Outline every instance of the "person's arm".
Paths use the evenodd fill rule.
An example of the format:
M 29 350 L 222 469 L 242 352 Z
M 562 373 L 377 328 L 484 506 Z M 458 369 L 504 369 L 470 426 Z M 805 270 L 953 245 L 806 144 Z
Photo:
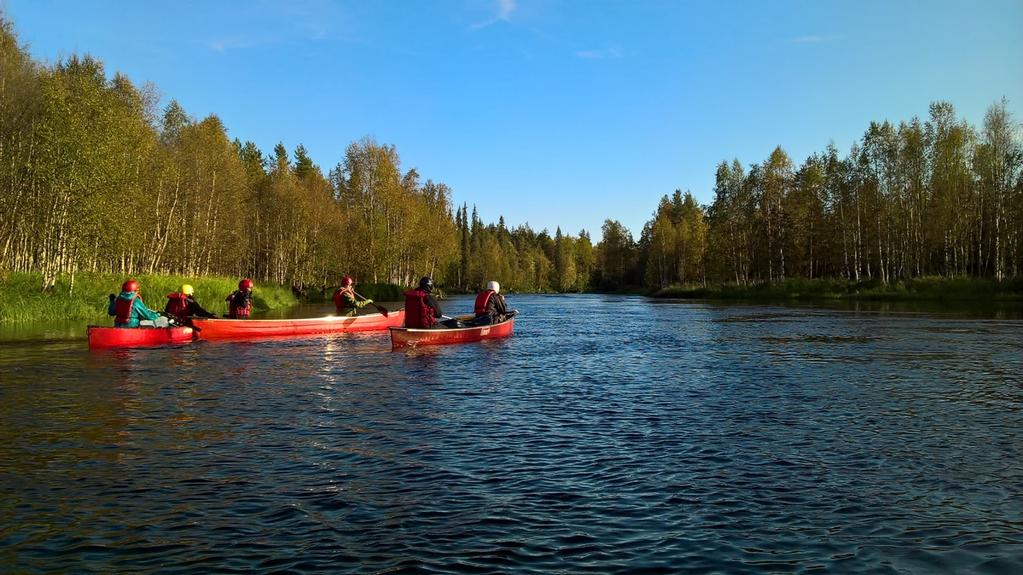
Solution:
M 188 298 L 189 306 L 189 311 L 191 315 L 206 318 L 211 318 L 216 316 L 209 312 L 202 307 L 195 299 L 190 297 Z
M 109 300 L 107 312 L 109 316 L 116 316 L 116 302 L 117 296 L 110 294 L 109 296 Z
M 503 315 L 507 314 L 506 302 L 502 294 L 495 294 L 494 301 L 495 299 L 495 309 L 498 314 Z
M 363 308 L 366 304 L 367 300 L 358 300 L 355 295 L 351 292 L 344 292 L 342 296 L 343 300 L 345 306 L 351 308 Z
M 160 317 L 159 313 L 148 308 L 141 298 L 137 298 L 134 300 L 133 307 L 134 311 L 140 316 L 140 319 L 152 321 Z
M 425 299 L 425 303 L 431 308 L 433 309 L 437 318 L 438 318 L 444 314 L 440 307 L 436 299 L 431 295 L 427 295 Z

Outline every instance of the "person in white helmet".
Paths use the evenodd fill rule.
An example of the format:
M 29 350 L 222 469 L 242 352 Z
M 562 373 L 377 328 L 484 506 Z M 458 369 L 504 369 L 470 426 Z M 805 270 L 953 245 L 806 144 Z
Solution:
M 478 294 L 475 301 L 474 310 L 475 318 L 474 325 L 487 325 L 504 321 L 509 314 L 504 297 L 500 293 L 500 284 L 496 281 L 489 281 L 485 290 Z

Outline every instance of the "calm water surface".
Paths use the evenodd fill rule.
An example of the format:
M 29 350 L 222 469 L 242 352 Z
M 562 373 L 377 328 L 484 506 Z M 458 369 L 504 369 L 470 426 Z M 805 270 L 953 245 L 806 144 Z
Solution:
M 206 342 L 175 348 L 89 353 L 80 327 L 8 331 L 0 348 L 0 572 L 648 573 L 1022 573 L 1023 565 L 1023 320 L 926 313 L 896 314 L 843 310 L 653 302 L 631 296 L 509 296 L 509 303 L 523 312 L 509 340 L 391 353 L 385 334 L 231 343 Z M 466 311 L 472 303 L 464 298 L 444 305 L 452 312 Z

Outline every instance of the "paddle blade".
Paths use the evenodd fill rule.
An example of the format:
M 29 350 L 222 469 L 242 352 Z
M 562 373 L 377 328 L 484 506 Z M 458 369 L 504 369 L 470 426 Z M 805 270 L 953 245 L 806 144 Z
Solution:
M 385 317 L 388 317 L 389 313 L 387 309 L 382 306 L 378 305 L 374 303 L 373 305 L 377 310 L 380 313 Z

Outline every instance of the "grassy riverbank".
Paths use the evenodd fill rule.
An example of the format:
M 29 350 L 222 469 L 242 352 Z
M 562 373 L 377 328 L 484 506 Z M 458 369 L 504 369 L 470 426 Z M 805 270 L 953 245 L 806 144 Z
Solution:
M 94 320 L 102 322 L 107 320 L 108 293 L 119 293 L 121 285 L 126 278 L 120 275 L 93 273 L 75 274 L 73 288 L 70 276 L 61 276 L 52 290 L 41 291 L 41 274 L 0 272 L 0 322 L 17 322 L 59 320 Z M 140 281 L 142 288 L 141 294 L 145 302 L 151 309 L 162 310 L 166 302 L 166 295 L 179 289 L 184 282 L 194 286 L 196 300 L 212 313 L 223 314 L 227 312 L 226 296 L 237 288 L 238 279 L 221 277 L 188 278 L 180 276 L 140 275 L 135 277 Z M 258 311 L 293 305 L 298 302 L 288 287 L 257 283 L 254 295 L 254 306 Z
M 974 278 L 952 278 L 926 277 L 883 284 L 875 279 L 858 282 L 834 279 L 798 279 L 750 285 L 723 284 L 705 286 L 672 286 L 653 293 L 652 297 L 684 299 L 782 300 L 788 299 L 803 300 L 827 300 L 832 299 L 898 301 L 924 300 L 929 301 L 1023 301 L 1023 278 L 1002 281 Z

